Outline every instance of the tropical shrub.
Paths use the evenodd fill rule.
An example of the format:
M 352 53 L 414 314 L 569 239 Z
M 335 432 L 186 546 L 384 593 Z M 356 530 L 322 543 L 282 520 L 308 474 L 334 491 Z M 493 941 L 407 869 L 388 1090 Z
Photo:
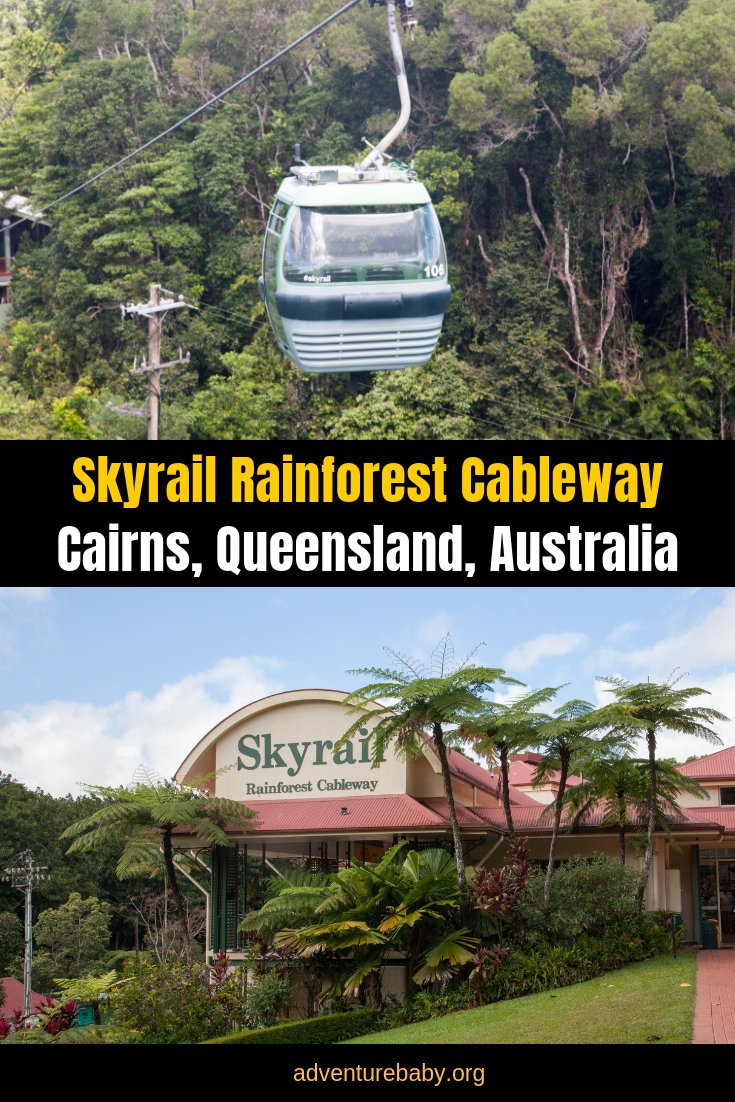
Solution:
M 21 1028 L 4 1036 L 0 1032 L 0 1039 L 5 1043 L 62 1044 L 129 1044 L 140 1043 L 140 1036 L 132 1031 L 119 1028 L 110 1024 L 77 1027 L 61 1031 L 54 1035 L 42 1029 L 37 1028 L 25 1029 Z
M 641 873 L 605 855 L 597 854 L 591 859 L 575 856 L 555 870 L 552 880 L 549 906 L 544 903 L 545 869 L 533 869 L 529 877 L 527 887 L 519 907 L 522 923 L 521 941 L 533 945 L 543 941 L 565 944 L 575 943 L 582 934 L 601 939 L 611 928 L 622 932 L 637 930 L 639 922 L 639 907 L 636 899 Z
M 404 841 L 389 849 L 374 869 L 355 859 L 351 867 L 333 875 L 328 895 L 314 910 L 314 921 L 294 931 L 283 931 L 275 941 L 295 950 L 305 959 L 325 950 L 345 957 L 338 982 L 326 994 L 330 996 L 355 995 L 376 1009 L 382 1004 L 380 974 L 385 956 L 395 948 L 406 952 L 410 976 L 416 984 L 445 981 L 473 957 L 479 942 L 459 923 L 461 898 L 455 861 L 441 849 L 413 852 Z
M 627 930 L 609 930 L 600 938 L 581 936 L 572 945 L 555 945 L 540 942 L 536 947 L 508 949 L 489 981 L 470 986 L 458 980 L 434 990 L 423 990 L 406 999 L 405 1004 L 386 1011 L 383 1016 L 384 1028 L 394 1028 L 399 1025 L 441 1016 L 456 1010 L 480 1004 L 495 1002 L 582 982 L 634 962 L 646 959 L 670 948 L 670 937 L 657 915 L 638 915 Z
M 282 974 L 275 967 L 255 976 L 254 981 L 248 985 L 246 992 L 247 1002 L 245 1021 L 249 1029 L 258 1030 L 276 1025 L 283 1012 L 288 1010 L 292 988 L 288 974 Z
M 225 1034 L 245 1025 L 247 1002 L 240 976 L 221 966 L 213 968 L 187 964 L 181 959 L 173 958 L 162 964 L 135 959 L 125 967 L 123 977 L 126 982 L 115 988 L 110 998 L 114 1026 L 135 1030 L 143 1044 L 161 1044 L 197 1043 L 205 1039 Z
M 473 909 L 489 922 L 497 938 L 498 945 L 502 946 L 506 932 L 518 915 L 521 902 L 524 898 L 531 869 L 528 851 L 520 841 L 512 840 L 509 845 L 505 863 L 501 868 L 487 869 L 484 865 L 476 868 L 469 884 L 470 901 Z M 482 967 L 481 961 L 476 961 L 476 967 Z

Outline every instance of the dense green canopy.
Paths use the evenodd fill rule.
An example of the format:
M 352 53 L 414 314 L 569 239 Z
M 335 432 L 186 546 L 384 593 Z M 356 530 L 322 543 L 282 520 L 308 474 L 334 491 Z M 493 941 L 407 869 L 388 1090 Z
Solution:
M 364 136 L 375 141 L 393 124 L 398 103 L 382 9 L 362 5 L 169 138 L 50 212 L 48 235 L 25 234 L 13 268 L 14 319 L 0 339 L 0 436 L 127 437 L 145 434 L 145 422 L 107 409 L 126 400 L 140 405 L 144 383 L 127 372 L 145 346 L 145 333 L 120 315 L 119 303 L 147 298 L 148 283 L 156 281 L 200 306 L 166 322 L 162 357 L 172 360 L 180 343 L 191 351 L 191 366 L 165 376 L 162 431 L 167 438 L 405 438 L 570 437 L 731 438 L 735 433 L 733 322 L 735 303 L 735 0 L 420 0 L 415 41 L 404 40 L 413 105 L 410 125 L 393 152 L 415 163 L 434 198 L 447 240 L 454 294 L 439 350 L 427 368 L 348 378 L 305 376 L 284 360 L 270 339 L 256 287 L 264 225 L 275 189 L 291 163 L 294 141 L 312 162 L 355 162 Z M 325 0 L 137 0 L 5 0 L 0 11 L 0 189 L 46 203 L 163 130 L 337 8 Z

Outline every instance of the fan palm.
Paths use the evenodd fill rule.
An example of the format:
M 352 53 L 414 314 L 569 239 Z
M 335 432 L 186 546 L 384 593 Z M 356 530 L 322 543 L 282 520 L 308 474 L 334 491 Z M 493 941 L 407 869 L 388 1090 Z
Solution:
M 457 735 L 470 741 L 476 751 L 492 766 L 499 765 L 503 803 L 509 839 L 514 841 L 515 833 L 509 791 L 509 762 L 512 755 L 522 753 L 538 743 L 538 729 L 543 722 L 548 721 L 550 717 L 534 710 L 554 697 L 558 688 L 546 688 L 526 693 L 508 705 L 490 701 L 474 716 L 460 725 Z
M 391 650 L 386 651 L 398 663 L 399 669 L 371 668 L 348 671 L 355 674 L 370 675 L 373 680 L 350 694 L 344 702 L 351 714 L 360 713 L 335 748 L 340 747 L 363 727 L 366 701 L 375 704 L 370 714 L 378 719 L 371 734 L 373 768 L 379 764 L 388 745 L 395 742 L 397 753 L 406 758 L 419 758 L 425 747 L 427 729 L 431 730 L 440 763 L 452 832 L 459 885 L 462 890 L 466 887 L 466 874 L 446 749 L 458 738 L 449 734 L 445 728 L 460 724 L 477 713 L 485 702 L 485 695 L 497 684 L 520 684 L 499 669 L 469 664 L 469 657 L 455 667 L 449 636 L 445 636 L 433 654 L 431 672 L 416 661 Z
M 315 908 L 330 895 L 330 876 L 325 874 L 288 870 L 271 881 L 262 907 L 249 913 L 241 923 L 239 929 L 245 932 L 257 931 L 270 938 L 284 927 L 295 928 L 313 921 Z
M 177 876 L 174 858 L 172 837 L 175 828 L 184 828 L 209 845 L 228 845 L 226 825 L 245 828 L 254 817 L 254 812 L 235 801 L 211 796 L 201 789 L 217 774 L 209 774 L 182 785 L 149 774 L 144 781 L 137 780 L 128 788 L 114 788 L 102 786 L 84 786 L 87 792 L 101 801 L 101 806 L 90 815 L 72 824 L 61 835 L 61 839 L 74 839 L 67 852 L 87 852 L 112 842 L 122 845 L 122 852 L 116 866 L 117 877 L 122 880 L 148 871 L 159 862 L 161 849 L 169 887 L 181 924 L 186 961 L 192 957 L 185 902 Z
M 615 755 L 594 757 L 579 765 L 584 778 L 581 783 L 567 790 L 564 796 L 564 804 L 570 816 L 568 830 L 572 831 L 586 822 L 594 810 L 602 811 L 601 826 L 615 826 L 618 831 L 621 865 L 626 862 L 626 829 L 630 824 L 631 812 L 635 812 L 640 821 L 647 822 L 650 811 L 650 766 L 647 760 Z M 679 814 L 678 795 L 681 790 L 706 800 L 708 794 L 697 781 L 678 772 L 675 762 L 660 758 L 656 763 L 657 825 L 669 833 L 667 818 Z
M 657 792 L 656 743 L 658 731 L 664 730 L 700 737 L 713 744 L 721 744 L 721 738 L 707 725 L 715 720 L 728 722 L 728 718 L 714 709 L 690 705 L 690 700 L 710 693 L 701 687 L 676 688 L 680 679 L 671 677 L 666 682 L 658 683 L 649 681 L 632 683 L 618 677 L 598 679 L 610 686 L 605 691 L 614 695 L 614 702 L 598 710 L 598 717 L 611 732 L 629 740 L 645 735 L 647 745 L 650 782 L 647 841 L 644 860 L 643 875 L 637 898 L 641 906 L 650 871 L 657 820 Z
M 374 869 L 359 861 L 333 875 L 326 898 L 314 908 L 313 921 L 297 929 L 285 930 L 275 938 L 277 943 L 294 948 L 306 959 L 323 952 L 351 954 L 346 972 L 334 993 L 355 994 L 362 990 L 371 1004 L 377 1006 L 380 1001 L 380 973 L 386 953 L 401 946 L 406 949 L 410 974 L 416 983 L 448 978 L 458 966 L 472 959 L 478 943 L 465 928 L 457 928 L 462 893 L 459 887 L 455 862 L 444 850 L 408 851 L 408 843 L 404 841 L 391 848 Z M 258 919 L 249 915 L 246 923 L 253 929 Z

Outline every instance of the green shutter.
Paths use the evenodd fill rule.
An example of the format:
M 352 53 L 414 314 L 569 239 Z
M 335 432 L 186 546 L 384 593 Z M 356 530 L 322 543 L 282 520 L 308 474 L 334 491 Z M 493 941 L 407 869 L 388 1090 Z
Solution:
M 242 941 L 237 929 L 245 913 L 246 890 L 245 863 L 247 859 L 247 846 L 240 848 L 237 844 L 231 847 L 219 846 L 214 848 L 212 866 L 212 915 L 211 944 L 213 952 L 229 952 L 240 947 Z

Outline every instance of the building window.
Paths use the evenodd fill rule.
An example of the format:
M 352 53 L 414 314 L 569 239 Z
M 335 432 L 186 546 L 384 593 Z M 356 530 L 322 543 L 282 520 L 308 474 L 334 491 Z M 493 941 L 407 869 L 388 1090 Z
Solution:
M 735 787 L 724 787 L 720 789 L 721 803 L 723 805 L 735 805 Z

